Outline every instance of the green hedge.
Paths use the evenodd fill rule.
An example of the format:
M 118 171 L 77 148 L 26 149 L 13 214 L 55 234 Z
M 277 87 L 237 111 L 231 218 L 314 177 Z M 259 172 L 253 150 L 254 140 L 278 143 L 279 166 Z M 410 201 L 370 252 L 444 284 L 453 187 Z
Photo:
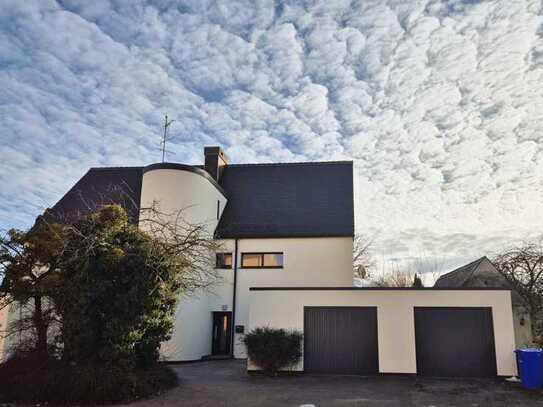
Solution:
M 302 344 L 303 334 L 298 331 L 271 328 L 267 327 L 261 327 L 253 330 L 246 334 L 243 341 L 247 349 L 247 353 L 252 362 L 266 373 L 274 375 L 280 370 L 296 365 L 299 361 L 302 355 Z

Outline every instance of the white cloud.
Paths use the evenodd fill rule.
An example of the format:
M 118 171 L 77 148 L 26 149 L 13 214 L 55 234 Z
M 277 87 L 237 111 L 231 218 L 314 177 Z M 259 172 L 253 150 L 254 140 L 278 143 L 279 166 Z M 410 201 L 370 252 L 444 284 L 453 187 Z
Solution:
M 481 255 L 509 240 L 528 236 L 543 228 L 543 19 L 540 1 L 384 0 L 315 0 L 309 5 L 296 1 L 184 1 L 164 0 L 135 2 L 60 0 L 19 2 L 7 0 L 0 5 L 0 141 L 0 227 L 29 225 L 42 208 L 52 205 L 91 165 L 143 165 L 157 160 L 160 126 L 164 113 L 174 118 L 170 160 L 198 163 L 203 144 L 223 144 L 234 162 L 353 158 L 356 162 L 356 206 L 358 230 L 379 236 L 381 251 L 391 258 L 409 258 L 422 251 L 434 251 L 457 261 Z

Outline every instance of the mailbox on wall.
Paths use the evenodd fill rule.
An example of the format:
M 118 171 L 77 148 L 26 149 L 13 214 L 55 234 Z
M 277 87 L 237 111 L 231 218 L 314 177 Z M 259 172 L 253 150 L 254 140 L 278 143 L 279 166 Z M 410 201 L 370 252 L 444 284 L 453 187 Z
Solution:
M 236 325 L 235 328 L 235 333 L 242 334 L 244 333 L 244 325 Z

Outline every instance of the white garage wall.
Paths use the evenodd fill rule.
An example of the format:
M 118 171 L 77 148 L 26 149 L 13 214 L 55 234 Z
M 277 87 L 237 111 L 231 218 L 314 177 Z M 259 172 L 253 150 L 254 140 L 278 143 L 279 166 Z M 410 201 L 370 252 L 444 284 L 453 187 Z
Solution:
M 304 306 L 376 306 L 378 323 L 379 371 L 383 373 L 416 373 L 416 352 L 413 307 L 492 307 L 496 353 L 497 371 L 498 375 L 509 376 L 516 374 L 516 364 L 514 355 L 515 343 L 510 291 L 501 290 L 440 290 L 432 289 L 420 290 L 392 289 L 379 290 L 354 289 L 350 290 L 251 290 L 249 324 L 250 329 L 262 326 L 291 329 L 304 330 Z M 294 370 L 304 370 L 302 361 Z

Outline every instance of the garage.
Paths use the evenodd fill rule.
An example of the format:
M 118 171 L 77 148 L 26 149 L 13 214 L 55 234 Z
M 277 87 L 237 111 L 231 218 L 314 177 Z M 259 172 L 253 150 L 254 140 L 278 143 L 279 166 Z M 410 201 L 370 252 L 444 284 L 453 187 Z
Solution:
M 318 373 L 351 374 L 364 375 L 378 373 L 377 307 L 304 307 L 304 371 Z
M 473 377 L 512 376 L 517 374 L 512 304 L 510 290 L 490 288 L 476 289 L 341 287 L 251 287 L 249 330 L 264 326 L 298 331 L 304 334 L 304 358 L 284 370 L 329 373 L 369 375 L 380 374 L 416 374 L 439 377 Z M 259 370 L 258 366 L 248 360 L 248 371 Z
M 414 307 L 415 326 L 417 373 L 423 376 L 444 377 L 492 377 L 497 375 L 495 344 L 492 316 L 492 309 L 488 307 Z

